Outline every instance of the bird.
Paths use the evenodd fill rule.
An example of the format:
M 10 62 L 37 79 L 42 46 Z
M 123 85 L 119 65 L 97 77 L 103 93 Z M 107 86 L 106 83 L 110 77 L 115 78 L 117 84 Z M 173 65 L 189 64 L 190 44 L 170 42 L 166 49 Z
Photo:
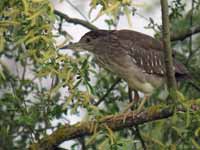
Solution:
M 97 63 L 102 67 L 112 72 L 127 82 L 129 87 L 133 90 L 139 91 L 149 96 L 153 94 L 155 90 L 161 86 L 166 83 L 166 72 L 164 58 L 163 46 L 162 42 L 150 36 L 136 31 L 130 30 L 99 30 L 90 31 L 83 35 L 79 41 L 75 43 L 70 43 L 61 49 L 71 49 L 77 51 L 88 51 L 93 53 Z M 188 71 L 186 67 L 176 59 L 173 54 L 173 68 L 175 73 L 175 77 L 177 81 L 188 77 Z

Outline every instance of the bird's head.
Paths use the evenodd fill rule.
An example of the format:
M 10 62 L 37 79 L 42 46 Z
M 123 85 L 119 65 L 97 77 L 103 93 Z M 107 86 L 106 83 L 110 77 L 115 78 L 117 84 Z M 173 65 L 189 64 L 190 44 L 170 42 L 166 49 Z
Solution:
M 71 49 L 75 51 L 82 51 L 86 50 L 87 51 L 94 52 L 96 47 L 100 44 L 103 44 L 104 40 L 105 42 L 107 38 L 108 38 L 110 34 L 108 34 L 112 31 L 104 30 L 93 30 L 95 31 L 90 31 L 88 32 L 84 35 L 83 35 L 79 41 L 75 43 L 70 43 L 67 45 L 61 48 L 63 49 L 68 48 L 66 49 Z

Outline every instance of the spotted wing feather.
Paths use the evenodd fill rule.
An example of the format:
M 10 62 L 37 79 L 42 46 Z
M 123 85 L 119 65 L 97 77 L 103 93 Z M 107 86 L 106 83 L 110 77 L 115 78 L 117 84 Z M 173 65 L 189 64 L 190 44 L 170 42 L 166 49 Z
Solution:
M 150 74 L 154 74 L 162 76 L 165 74 L 165 68 L 164 63 L 163 56 L 162 52 L 153 50 L 152 49 L 148 50 L 144 49 L 140 47 L 134 46 L 132 46 L 132 47 L 129 52 L 130 52 L 129 54 L 131 57 L 133 61 L 137 66 L 141 68 L 143 72 Z
M 166 72 L 165 67 L 163 49 L 164 48 L 162 42 L 142 33 L 137 32 L 133 31 L 123 30 L 120 30 L 112 32 L 115 33 L 118 38 L 123 39 L 120 43 L 122 44 L 125 49 L 129 49 L 129 54 L 132 58 L 133 62 L 141 68 L 145 72 L 149 74 L 155 74 L 160 76 L 164 76 Z M 175 75 L 177 79 L 182 78 L 190 78 L 189 72 L 188 72 L 186 67 L 181 63 L 179 62 L 174 58 L 173 60 L 174 66 Z

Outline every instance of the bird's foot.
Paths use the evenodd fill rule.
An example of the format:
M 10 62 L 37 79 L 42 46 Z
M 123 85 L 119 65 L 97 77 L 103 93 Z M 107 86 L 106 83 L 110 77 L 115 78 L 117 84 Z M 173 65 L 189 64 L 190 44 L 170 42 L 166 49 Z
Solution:
M 124 114 L 123 122 L 125 122 L 128 114 L 129 114 L 129 110 L 133 107 L 134 101 L 133 101 L 129 103 L 122 112 L 122 114 Z
M 134 103 L 134 101 L 133 101 L 129 103 L 128 104 L 123 111 L 123 113 L 127 112 L 130 108 L 131 109 Z

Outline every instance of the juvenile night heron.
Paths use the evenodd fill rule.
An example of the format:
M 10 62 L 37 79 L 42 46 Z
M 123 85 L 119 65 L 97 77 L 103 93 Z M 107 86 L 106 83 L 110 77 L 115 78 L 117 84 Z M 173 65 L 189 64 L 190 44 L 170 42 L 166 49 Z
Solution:
M 155 89 L 161 86 L 166 80 L 164 59 L 163 48 L 161 42 L 149 36 L 135 31 L 127 30 L 95 30 L 87 33 L 76 43 L 72 43 L 62 48 L 74 49 L 72 50 L 79 51 L 85 50 L 94 54 L 95 57 L 98 64 L 116 74 L 127 82 L 130 88 L 134 90 L 140 91 L 149 96 L 153 93 Z M 177 80 L 178 80 L 187 76 L 188 72 L 184 65 L 179 62 L 174 58 L 173 60 L 174 66 L 175 76 Z

